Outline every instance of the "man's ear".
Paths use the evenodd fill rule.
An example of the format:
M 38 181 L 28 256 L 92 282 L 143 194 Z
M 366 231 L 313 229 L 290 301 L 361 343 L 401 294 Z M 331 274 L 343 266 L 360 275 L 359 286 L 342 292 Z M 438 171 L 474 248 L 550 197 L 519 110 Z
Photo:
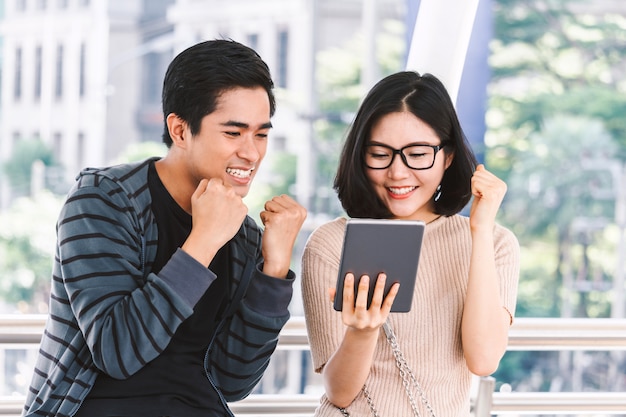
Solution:
M 171 113 L 167 116 L 166 120 L 168 128 L 168 131 L 174 145 L 179 147 L 183 147 L 187 144 L 185 140 L 187 137 L 187 123 L 177 115 L 175 113 Z

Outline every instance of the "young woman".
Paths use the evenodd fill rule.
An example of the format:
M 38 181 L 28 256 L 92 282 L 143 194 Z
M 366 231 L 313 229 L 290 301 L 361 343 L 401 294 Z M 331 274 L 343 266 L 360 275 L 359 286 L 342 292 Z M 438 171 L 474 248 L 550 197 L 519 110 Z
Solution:
M 353 218 L 378 218 L 423 220 L 426 226 L 411 310 L 407 313 L 389 313 L 394 297 L 402 288 L 395 284 L 387 296 L 383 297 L 384 275 L 377 277 L 346 277 L 342 312 L 334 311 L 333 303 L 346 218 L 339 218 L 319 227 L 308 239 L 302 260 L 302 287 L 307 327 L 315 370 L 322 374 L 325 388 L 316 416 L 461 416 L 470 416 L 470 387 L 472 374 L 488 375 L 494 372 L 506 350 L 509 328 L 513 321 L 519 271 L 519 245 L 513 233 L 494 222 L 506 190 L 506 184 L 478 163 L 463 133 L 450 98 L 442 83 L 432 75 L 402 72 L 383 78 L 366 96 L 349 131 L 342 153 L 334 185 L 346 213 Z M 377 279 L 372 305 L 367 309 L 368 279 Z M 458 214 L 472 200 L 468 217 Z M 353 289 L 355 279 L 360 281 L 357 294 Z

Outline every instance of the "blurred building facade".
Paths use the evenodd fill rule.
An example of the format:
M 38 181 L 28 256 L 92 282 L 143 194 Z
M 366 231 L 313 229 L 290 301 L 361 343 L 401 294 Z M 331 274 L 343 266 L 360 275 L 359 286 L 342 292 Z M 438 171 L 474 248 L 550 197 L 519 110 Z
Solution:
M 53 149 L 55 159 L 63 169 L 57 180 L 69 185 L 81 167 L 107 164 L 128 144 L 142 139 L 142 125 L 138 121 L 138 109 L 142 108 L 144 85 L 150 74 L 143 62 L 151 59 L 152 49 L 157 48 L 148 41 L 162 33 L 171 32 L 171 27 L 164 19 L 167 1 L 116 0 L 8 0 L 4 2 L 4 16 L 0 25 L 0 32 L 3 42 L 0 130 L 1 162 L 7 161 L 19 141 L 38 138 Z M 14 194 L 21 195 L 25 190 L 12 190 L 4 183 L 1 203 L 6 206 Z
M 270 0 L 261 2 L 254 0 L 96 0 L 4 0 L 4 17 L 0 22 L 0 35 L 3 39 L 0 114 L 0 164 L 8 160 L 19 141 L 38 138 L 50 146 L 61 169 L 57 179 L 67 186 L 82 167 L 111 164 L 128 144 L 149 141 L 160 142 L 163 128 L 163 116 L 161 112 L 161 90 L 163 75 L 173 56 L 197 41 L 218 38 L 231 38 L 255 48 L 269 65 L 277 86 L 278 109 L 269 148 L 298 154 L 298 198 L 305 204 L 313 193 L 310 176 L 313 169 L 311 119 L 317 113 L 315 83 L 315 51 L 340 45 L 360 30 L 375 32 L 377 21 L 390 18 L 403 19 L 407 0 Z M 0 186 L 0 208 L 7 207 L 12 198 L 26 191 L 12 189 L 4 178 Z M 368 62 L 365 83 L 377 77 L 372 58 L 364 57 Z

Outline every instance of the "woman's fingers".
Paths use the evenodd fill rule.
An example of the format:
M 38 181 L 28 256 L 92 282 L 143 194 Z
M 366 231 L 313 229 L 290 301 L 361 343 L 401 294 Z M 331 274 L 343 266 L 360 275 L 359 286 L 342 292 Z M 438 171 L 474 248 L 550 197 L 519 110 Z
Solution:
M 358 313 L 368 309 L 368 305 L 369 281 L 369 276 L 363 275 L 359 280 L 357 296 L 356 297 L 355 309 Z
M 397 282 L 391 286 L 389 291 L 383 302 L 381 309 L 381 313 L 386 317 L 387 317 L 391 310 L 394 300 L 399 291 L 400 284 Z
M 344 280 L 343 296 L 342 305 L 342 312 L 348 312 L 353 313 L 354 309 L 354 275 L 348 272 Z
M 356 295 L 354 291 L 354 274 L 347 274 L 344 282 L 343 303 L 342 315 L 344 323 L 348 326 L 358 329 L 377 329 L 385 322 L 389 314 L 394 300 L 399 290 L 399 284 L 395 283 L 390 289 L 387 295 L 385 295 L 385 285 L 387 277 L 383 272 L 376 278 L 376 283 L 373 290 L 371 304 L 368 306 L 369 285 L 370 277 L 364 274 L 359 280 Z

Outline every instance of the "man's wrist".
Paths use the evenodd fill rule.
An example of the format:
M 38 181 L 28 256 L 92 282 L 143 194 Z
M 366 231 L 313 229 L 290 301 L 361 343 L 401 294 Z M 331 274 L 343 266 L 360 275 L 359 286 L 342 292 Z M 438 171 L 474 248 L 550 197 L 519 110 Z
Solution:
M 268 261 L 263 263 L 262 271 L 264 274 L 276 278 L 283 279 L 287 278 L 289 271 L 289 266 L 283 266 L 268 264 Z
M 218 250 L 213 250 L 202 245 L 194 244 L 192 239 L 188 238 L 181 247 L 182 250 L 197 261 L 207 267 L 209 266 L 216 254 Z

